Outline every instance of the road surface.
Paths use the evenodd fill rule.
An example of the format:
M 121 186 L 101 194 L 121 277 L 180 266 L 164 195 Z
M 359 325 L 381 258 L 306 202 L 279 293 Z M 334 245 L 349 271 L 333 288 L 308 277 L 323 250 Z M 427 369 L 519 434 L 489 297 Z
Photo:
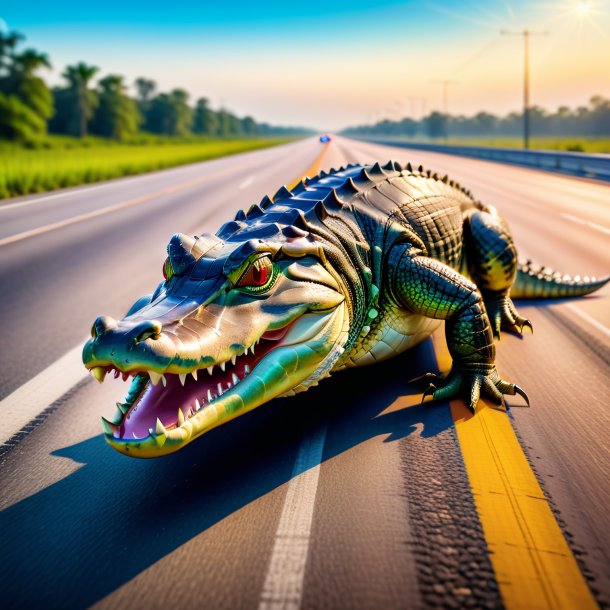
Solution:
M 326 169 L 351 162 L 412 161 L 459 180 L 481 200 L 494 204 L 511 225 L 521 255 L 570 273 L 602 276 L 610 272 L 610 185 L 486 162 L 335 138 L 326 148 L 315 139 L 180 168 L 15 201 L 0 208 L 0 314 L 2 322 L 0 361 L 0 429 L 4 434 L 0 458 L 0 576 L 3 608 L 76 608 L 193 607 L 218 608 L 351 608 L 524 607 L 516 590 L 527 586 L 502 570 L 502 557 L 519 564 L 519 558 L 494 540 L 485 492 L 480 493 L 464 427 L 456 415 L 459 405 L 420 406 L 421 388 L 409 381 L 443 363 L 438 337 L 391 361 L 369 369 L 342 373 L 297 397 L 278 400 L 206 435 L 177 454 L 158 460 L 130 460 L 111 450 L 102 439 L 99 416 L 111 415 L 126 389 L 119 380 L 97 385 L 78 368 L 78 350 L 97 314 L 121 317 L 137 297 L 151 291 L 160 280 L 166 242 L 173 233 L 213 232 L 236 212 L 307 173 L 317 163 Z M 534 322 L 535 335 L 503 337 L 497 351 L 500 374 L 526 388 L 533 406 L 496 414 L 507 425 L 535 485 L 542 487 L 534 502 L 548 512 L 568 552 L 541 549 L 542 569 L 554 554 L 577 564 L 577 575 L 602 606 L 610 600 L 610 451 L 610 291 L 607 287 L 596 296 L 571 301 L 520 303 L 520 312 Z M 553 582 L 530 607 L 569 608 L 567 598 L 555 593 Z M 539 549 L 548 542 L 545 525 L 521 515 Z M 518 490 L 523 481 L 506 469 L 506 485 Z M 22 426 L 40 412 L 36 425 Z

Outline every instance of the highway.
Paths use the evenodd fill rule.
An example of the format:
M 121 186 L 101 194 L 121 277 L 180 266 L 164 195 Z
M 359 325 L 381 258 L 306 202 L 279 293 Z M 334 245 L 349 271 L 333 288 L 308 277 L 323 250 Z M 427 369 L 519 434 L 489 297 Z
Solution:
M 387 363 L 336 375 L 304 394 L 272 402 L 208 434 L 176 454 L 157 460 L 131 460 L 110 449 L 103 440 L 99 416 L 111 414 L 127 388 L 119 379 L 97 384 L 78 367 L 78 350 L 98 314 L 121 318 L 136 298 L 153 290 L 161 279 L 166 244 L 173 233 L 213 232 L 240 210 L 307 173 L 354 162 L 411 161 L 458 180 L 483 201 L 495 205 L 510 225 L 522 259 L 530 258 L 566 273 L 603 276 L 610 273 L 610 186 L 595 181 L 440 154 L 382 146 L 337 137 L 327 146 L 312 138 L 279 147 L 135 177 L 16 200 L 0 206 L 0 317 L 1 321 L 0 380 L 0 572 L 3 608 L 357 608 L 586 608 L 610 604 L 610 397 L 610 285 L 595 295 L 575 300 L 517 303 L 521 314 L 533 321 L 534 335 L 504 335 L 497 349 L 500 375 L 526 389 L 533 408 L 511 401 L 508 415 L 484 407 L 467 423 L 457 404 L 420 405 L 422 388 L 410 380 L 447 364 L 440 336 Z M 522 545 L 499 541 L 512 516 L 498 511 L 481 468 L 490 462 L 472 440 L 476 422 L 488 422 L 494 459 L 517 456 L 501 473 L 508 509 L 532 539 Z M 537 568 L 531 578 L 518 572 L 531 558 Z M 525 509 L 521 496 L 535 499 Z M 23 427 L 41 412 L 35 425 Z

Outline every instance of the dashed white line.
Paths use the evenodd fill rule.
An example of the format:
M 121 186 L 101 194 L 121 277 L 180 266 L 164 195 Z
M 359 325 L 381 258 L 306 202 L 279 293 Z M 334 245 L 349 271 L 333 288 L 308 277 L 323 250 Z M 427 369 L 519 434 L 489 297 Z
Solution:
M 298 610 L 301 605 L 313 515 L 321 462 L 327 427 L 323 424 L 301 442 L 290 480 L 275 538 L 274 544 L 258 610 Z
M 567 213 L 561 213 L 560 215 L 565 218 L 573 222 L 584 225 L 606 234 L 610 235 L 610 229 L 602 225 L 589 221 L 580 218 Z
M 255 176 L 251 175 L 243 181 L 238 187 L 241 191 L 242 190 L 250 186 L 254 181 L 254 177 Z
M 47 368 L 14 391 L 0 402 L 0 444 L 4 443 L 40 414 L 50 405 L 60 398 L 87 375 L 81 359 L 84 340 Z
M 578 307 L 572 304 L 567 304 L 564 306 L 572 311 L 582 319 L 587 322 L 593 326 L 603 334 L 610 338 L 610 330 L 604 325 L 595 319 Z

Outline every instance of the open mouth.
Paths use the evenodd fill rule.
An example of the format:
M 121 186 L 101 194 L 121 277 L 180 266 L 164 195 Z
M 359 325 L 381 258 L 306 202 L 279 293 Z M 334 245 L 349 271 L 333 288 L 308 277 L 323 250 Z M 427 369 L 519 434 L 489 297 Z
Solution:
M 294 322 L 278 330 L 267 332 L 253 345 L 238 356 L 233 356 L 230 360 L 204 368 L 194 370 L 185 374 L 168 374 L 160 375 L 152 371 L 139 372 L 134 377 L 124 402 L 116 404 L 122 414 L 119 422 L 115 423 L 103 420 L 106 435 L 118 440 L 129 441 L 139 440 L 178 428 L 205 407 L 213 403 L 227 392 L 234 391 L 247 377 L 268 353 L 282 344 L 282 340 L 294 324 Z M 115 378 L 122 375 L 125 380 L 128 375 L 111 366 L 103 367 L 103 373 L 114 373 Z M 97 371 L 96 378 L 101 374 Z

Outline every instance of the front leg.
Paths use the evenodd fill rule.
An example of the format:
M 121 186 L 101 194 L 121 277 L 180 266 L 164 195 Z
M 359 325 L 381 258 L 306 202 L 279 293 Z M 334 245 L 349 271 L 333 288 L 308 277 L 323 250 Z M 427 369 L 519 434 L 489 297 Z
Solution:
M 421 255 L 407 245 L 395 247 L 390 254 L 389 260 L 388 289 L 399 306 L 426 317 L 446 320 L 445 330 L 447 343 L 453 364 L 449 375 L 430 385 L 423 396 L 431 394 L 434 400 L 460 397 L 465 399 L 470 408 L 474 410 L 481 394 L 498 403 L 503 403 L 503 394 L 514 395 L 518 393 L 527 400 L 525 393 L 517 386 L 501 379 L 495 367 L 495 350 L 492 331 L 482 298 L 475 284 L 443 263 Z

